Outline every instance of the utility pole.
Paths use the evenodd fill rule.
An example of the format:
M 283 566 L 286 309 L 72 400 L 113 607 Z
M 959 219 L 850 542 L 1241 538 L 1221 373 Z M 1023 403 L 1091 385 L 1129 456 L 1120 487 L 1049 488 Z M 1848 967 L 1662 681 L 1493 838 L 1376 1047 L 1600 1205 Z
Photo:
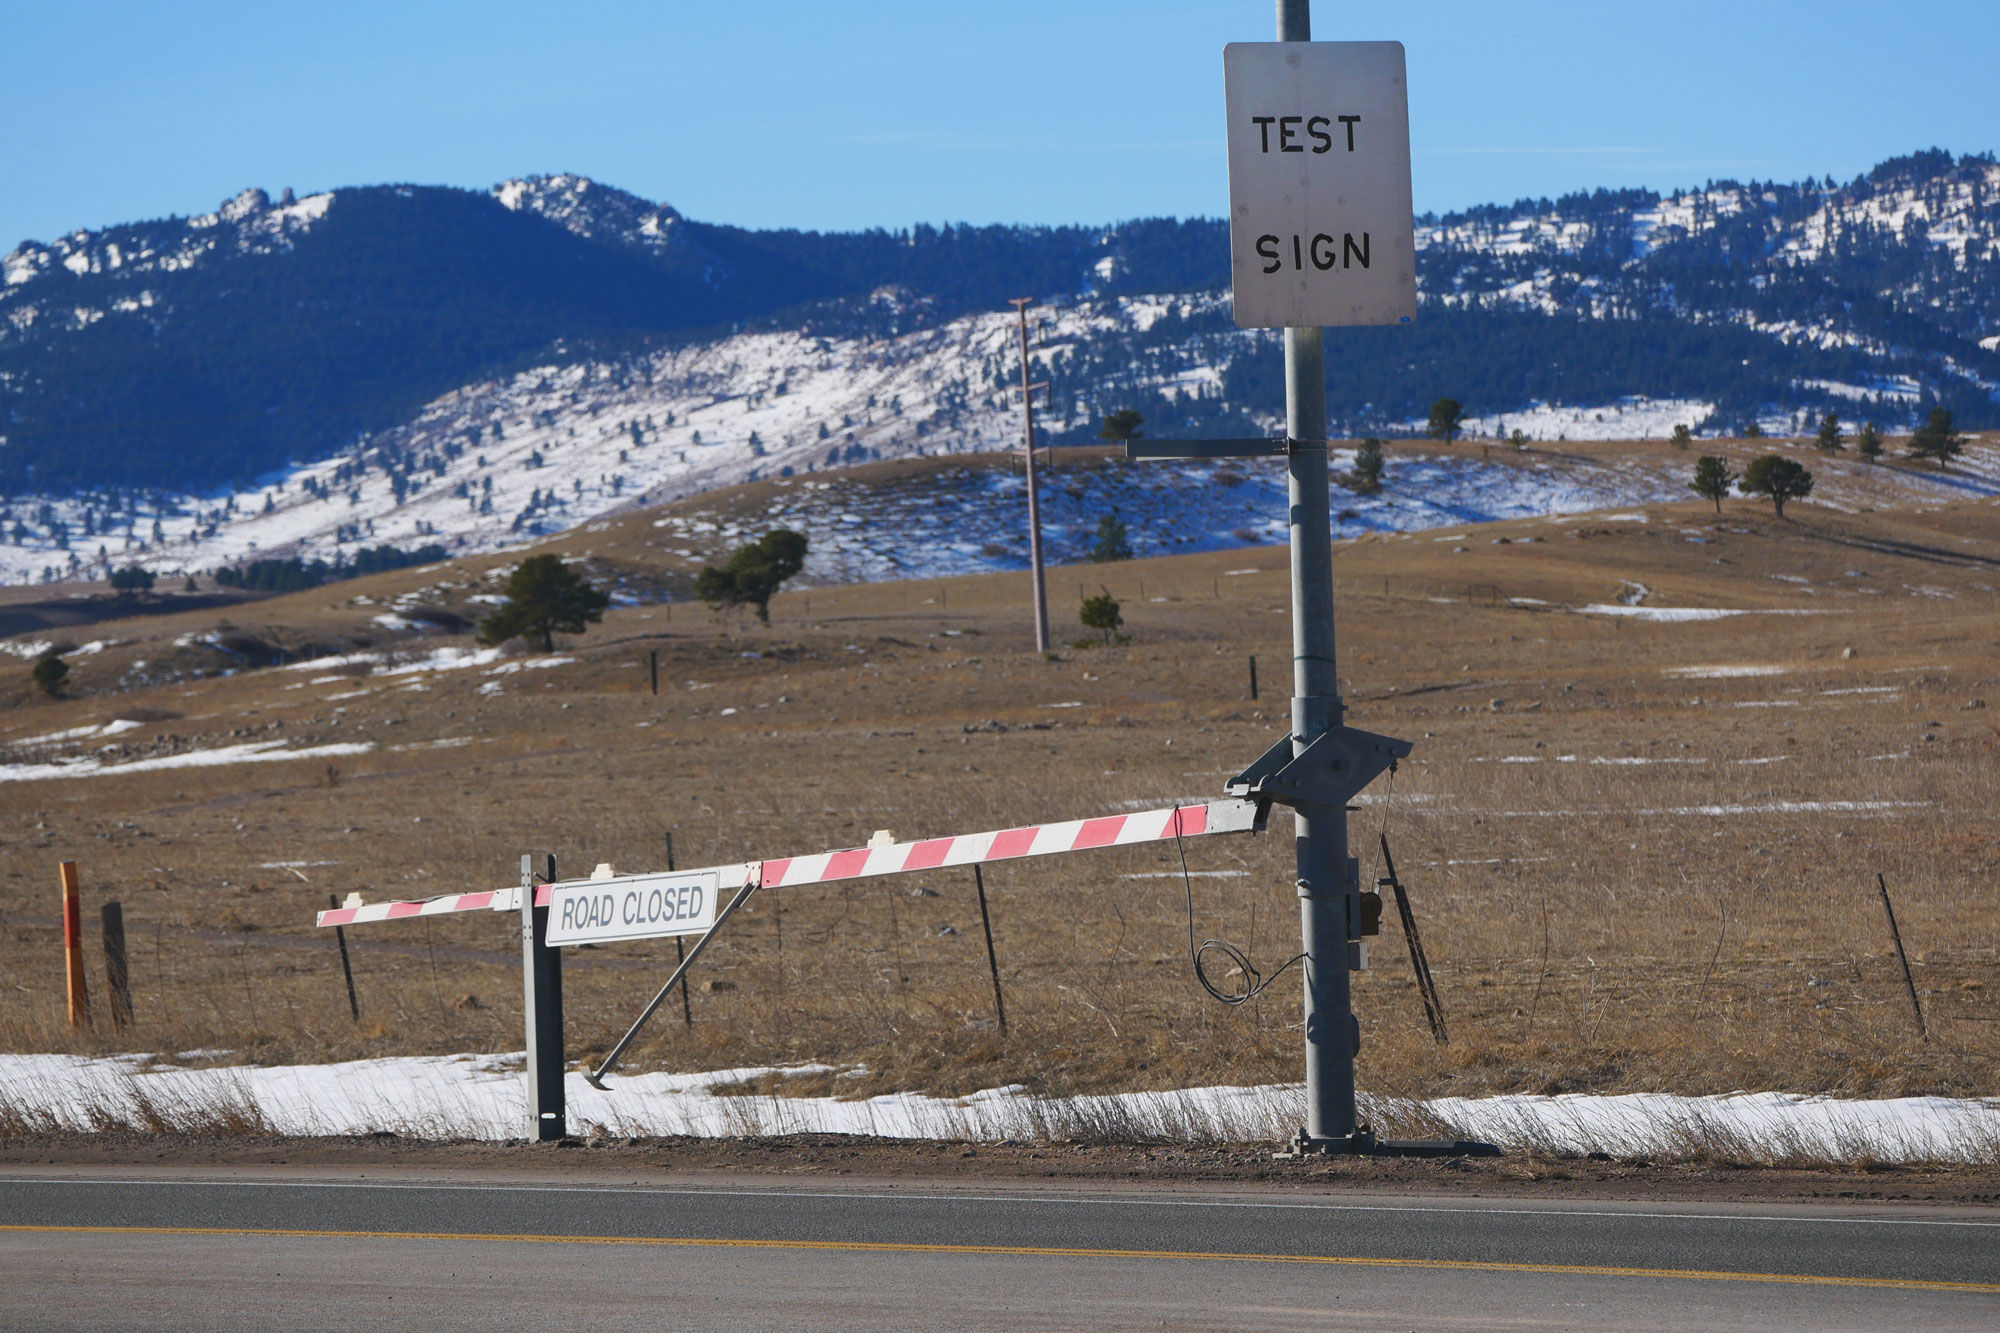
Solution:
M 1048 388 L 1047 382 L 1031 382 L 1031 368 L 1025 310 L 1034 303 L 1033 298 L 1023 297 L 1009 300 L 1017 310 L 1021 361 L 1021 391 L 1023 395 L 1026 480 L 1036 646 L 1038 653 L 1047 654 L 1050 650 L 1049 626 L 1039 513 L 1032 397 L 1034 390 Z
M 1349 957 L 1350 923 L 1359 919 L 1359 864 L 1349 856 L 1345 803 L 1330 805 L 1302 804 L 1295 808 L 1296 869 L 1302 928 L 1307 1110 L 1302 1147 L 1351 1142 L 1358 1131 L 1353 1070 L 1359 1029 L 1352 1013 Z M 1321 329 L 1290 327 L 1283 332 L 1285 368 L 1294 659 L 1293 756 L 1344 721 L 1336 670 L 1323 346 Z M 1310 0 L 1277 0 L 1277 39 L 1282 42 L 1311 41 Z
M 1307 270 L 1303 235 L 1353 237 L 1345 218 L 1366 215 L 1373 246 L 1408 252 L 1407 125 L 1401 46 L 1394 43 L 1311 43 L 1309 0 L 1276 0 L 1278 42 L 1234 44 L 1224 49 L 1231 164 L 1233 314 L 1242 327 L 1283 327 L 1287 424 L 1284 438 L 1128 441 L 1127 458 L 1284 457 L 1288 480 L 1294 678 L 1289 732 L 1224 787 L 1231 795 L 1290 807 L 1294 815 L 1296 887 L 1301 915 L 1307 1115 L 1285 1156 L 1325 1153 L 1485 1154 L 1491 1145 L 1383 1141 L 1357 1119 L 1354 1076 L 1359 1030 L 1351 1009 L 1351 970 L 1366 963 L 1366 936 L 1376 933 L 1378 914 L 1364 911 L 1358 863 L 1348 855 L 1347 803 L 1412 749 L 1410 743 L 1346 726 L 1336 667 L 1323 325 L 1408 323 L 1416 311 L 1412 269 L 1395 265 L 1370 273 L 1367 256 L 1343 254 L 1338 292 L 1308 275 L 1331 270 L 1335 261 L 1317 248 Z M 1374 88 L 1376 110 L 1352 116 L 1352 124 L 1381 125 L 1383 138 L 1347 142 L 1383 183 L 1364 191 L 1312 190 L 1313 159 L 1274 161 L 1263 104 L 1303 92 L 1302 78 L 1323 89 L 1344 78 L 1353 88 Z M 1294 233 L 1294 271 L 1274 280 L 1283 270 L 1280 230 Z

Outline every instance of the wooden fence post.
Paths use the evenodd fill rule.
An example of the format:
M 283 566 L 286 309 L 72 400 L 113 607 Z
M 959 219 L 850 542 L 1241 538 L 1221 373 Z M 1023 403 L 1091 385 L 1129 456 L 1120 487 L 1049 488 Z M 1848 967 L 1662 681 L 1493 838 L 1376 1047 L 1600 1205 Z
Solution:
M 62 898 L 68 1010 L 69 1023 L 73 1027 L 90 1025 L 86 979 L 82 949 L 78 868 L 74 861 L 63 861 L 59 867 Z

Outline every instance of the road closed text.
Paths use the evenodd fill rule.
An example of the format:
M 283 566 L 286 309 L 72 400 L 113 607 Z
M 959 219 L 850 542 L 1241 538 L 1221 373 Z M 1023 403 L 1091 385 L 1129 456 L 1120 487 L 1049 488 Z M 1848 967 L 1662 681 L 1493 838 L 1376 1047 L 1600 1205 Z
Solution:
M 551 897 L 548 938 L 551 945 L 705 932 L 714 922 L 719 878 L 713 871 L 556 885 Z

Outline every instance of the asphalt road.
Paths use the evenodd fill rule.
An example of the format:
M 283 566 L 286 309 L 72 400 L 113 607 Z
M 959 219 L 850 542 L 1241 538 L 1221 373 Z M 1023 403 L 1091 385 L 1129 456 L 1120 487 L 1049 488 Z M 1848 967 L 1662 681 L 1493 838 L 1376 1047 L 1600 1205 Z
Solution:
M 855 1329 L 1298 1328 L 2000 1328 L 2000 1210 L 1574 1203 L 1116 1189 L 1078 1192 L 994 1185 L 729 1186 L 557 1185 L 531 1181 L 386 1181 L 320 1173 L 281 1178 L 226 1172 L 33 1172 L 17 1168 L 0 1177 L 0 1328 L 366 1328 L 414 1324 L 424 1331 L 554 1326 Z

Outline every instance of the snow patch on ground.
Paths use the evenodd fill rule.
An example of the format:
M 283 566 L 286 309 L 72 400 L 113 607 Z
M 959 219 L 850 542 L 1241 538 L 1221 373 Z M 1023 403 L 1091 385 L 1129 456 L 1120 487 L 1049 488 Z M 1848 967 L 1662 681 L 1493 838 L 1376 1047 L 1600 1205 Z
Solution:
M 727 1085 L 789 1073 L 836 1073 L 826 1065 L 787 1069 L 747 1068 L 688 1074 L 614 1075 L 602 1093 L 571 1072 L 564 1083 L 572 1131 L 630 1135 L 767 1135 L 808 1132 L 985 1141 L 1061 1137 L 1094 1132 L 1200 1140 L 1253 1141 L 1281 1139 L 1303 1116 L 1300 1085 L 1230 1086 L 1050 1099 L 1005 1086 L 953 1099 L 906 1093 L 857 1098 L 726 1095 Z M 275 1132 L 299 1135 L 357 1135 L 382 1130 L 424 1137 L 519 1138 L 524 1133 L 526 1102 L 521 1053 L 506 1054 L 384 1058 L 323 1065 L 183 1068 L 145 1056 L 0 1055 L 0 1104 L 15 1116 L 75 1131 L 90 1130 L 96 1112 L 132 1106 L 137 1095 L 171 1111 L 250 1105 Z M 1766 1091 L 1700 1098 L 1664 1094 L 1504 1096 L 1398 1104 L 1363 1096 L 1369 1113 L 1426 1111 L 1460 1134 L 1509 1146 L 1670 1158 L 1701 1142 L 1733 1144 L 1749 1156 L 1989 1162 L 2000 1158 L 2000 1101 L 1927 1097 L 1851 1101 Z
M 1801 609 L 1727 609 L 1590 604 L 1577 608 L 1580 613 L 1623 617 L 1656 622 L 1685 622 L 1714 620 L 1745 615 L 1803 615 L 1826 614 L 1831 612 Z
M 1663 674 L 1675 677 L 1695 679 L 1716 679 L 1780 675 L 1790 673 L 1794 668 L 1779 665 L 1745 665 L 1688 666 L 1663 669 Z
M 93 776 L 114 776 L 162 770 L 323 758 L 366 753 L 375 747 L 368 743 L 335 743 L 290 750 L 280 749 L 284 741 L 262 741 L 233 746 L 112 763 L 90 756 L 40 763 L 0 764 L 0 782 L 17 782 Z

